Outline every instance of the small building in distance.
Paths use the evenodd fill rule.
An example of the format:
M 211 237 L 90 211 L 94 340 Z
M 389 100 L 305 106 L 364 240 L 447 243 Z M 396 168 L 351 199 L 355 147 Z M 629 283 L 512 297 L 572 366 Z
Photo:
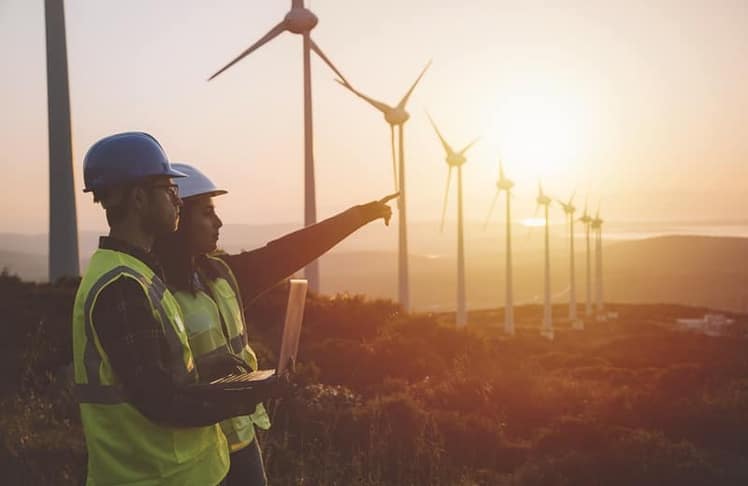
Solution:
M 684 331 L 699 332 L 711 336 L 720 336 L 725 334 L 729 326 L 734 323 L 734 319 L 728 318 L 724 314 L 712 313 L 706 313 L 703 318 L 688 318 L 676 319 L 676 324 L 679 329 Z

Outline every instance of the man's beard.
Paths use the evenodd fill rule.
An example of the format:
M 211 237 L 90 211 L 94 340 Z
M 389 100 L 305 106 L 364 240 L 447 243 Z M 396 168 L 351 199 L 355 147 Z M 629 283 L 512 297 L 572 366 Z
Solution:
M 148 211 L 143 220 L 142 226 L 144 231 L 157 237 L 172 233 L 176 230 L 179 218 L 178 211 L 176 219 L 173 222 L 173 224 L 167 224 L 163 211 L 159 212 L 155 211 Z

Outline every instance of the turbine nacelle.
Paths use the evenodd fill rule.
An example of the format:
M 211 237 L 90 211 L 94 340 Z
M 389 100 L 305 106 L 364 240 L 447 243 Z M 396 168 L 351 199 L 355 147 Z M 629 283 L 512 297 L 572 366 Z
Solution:
M 448 154 L 446 158 L 446 162 L 450 168 L 462 166 L 467 160 L 465 156 L 461 153 L 453 153 Z
M 564 212 L 568 215 L 572 215 L 575 213 L 576 209 L 572 204 L 563 202 L 564 201 L 558 201 L 559 205 L 563 208 Z
M 505 175 L 503 167 L 503 163 L 500 159 L 499 163 L 500 167 L 499 168 L 500 173 L 499 175 L 499 179 L 497 183 L 497 187 L 500 192 L 502 190 L 509 191 L 514 187 L 514 182 L 507 178 Z
M 536 199 L 537 205 L 539 206 L 543 205 L 548 206 L 550 205 L 552 201 L 551 197 L 547 196 L 543 191 L 542 186 L 539 182 L 538 187 L 538 195 Z
M 591 225 L 593 229 L 600 229 L 603 223 L 603 221 L 600 217 L 600 216 L 599 208 L 591 222 Z
M 501 177 L 497 183 L 497 187 L 501 192 L 501 190 L 510 191 L 514 186 L 514 182 L 507 178 Z
M 406 111 L 405 107 L 412 93 L 431 64 L 430 60 L 395 107 L 391 106 L 385 103 L 365 95 L 356 89 L 345 79 L 336 79 L 337 82 L 350 91 L 367 102 L 383 114 L 386 122 L 393 127 L 403 125 L 410 119 L 410 114 Z
M 396 126 L 402 125 L 410 119 L 410 115 L 404 108 L 396 107 L 383 112 L 385 120 L 388 124 Z
M 433 120 L 429 114 L 427 113 L 428 118 L 438 137 L 446 153 L 446 162 L 450 168 L 462 166 L 466 161 L 465 153 L 478 141 L 478 138 L 475 139 L 460 150 L 456 151 L 448 144 Z
M 318 17 L 308 9 L 302 6 L 303 7 L 293 7 L 286 15 L 284 20 L 286 29 L 291 32 L 297 34 L 303 34 L 312 30 L 318 24 Z

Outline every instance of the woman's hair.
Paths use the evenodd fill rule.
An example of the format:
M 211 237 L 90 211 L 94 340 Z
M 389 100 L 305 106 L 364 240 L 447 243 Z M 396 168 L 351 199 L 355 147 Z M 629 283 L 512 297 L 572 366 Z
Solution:
M 190 202 L 185 200 L 181 209 L 177 231 L 157 237 L 153 247 L 153 252 L 158 259 L 164 271 L 167 286 L 177 290 L 188 291 L 194 294 L 196 291 L 193 279 L 194 265 L 192 254 L 192 243 L 187 229 L 192 215 L 192 208 Z

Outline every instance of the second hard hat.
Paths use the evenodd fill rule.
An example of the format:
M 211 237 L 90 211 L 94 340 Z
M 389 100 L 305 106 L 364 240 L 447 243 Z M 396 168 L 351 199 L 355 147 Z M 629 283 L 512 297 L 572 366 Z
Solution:
M 204 174 L 194 166 L 183 163 L 174 163 L 173 167 L 180 172 L 186 174 L 186 177 L 176 179 L 175 182 L 179 188 L 179 195 L 181 199 L 186 199 L 199 196 L 214 196 L 226 194 L 228 191 L 219 188 Z

